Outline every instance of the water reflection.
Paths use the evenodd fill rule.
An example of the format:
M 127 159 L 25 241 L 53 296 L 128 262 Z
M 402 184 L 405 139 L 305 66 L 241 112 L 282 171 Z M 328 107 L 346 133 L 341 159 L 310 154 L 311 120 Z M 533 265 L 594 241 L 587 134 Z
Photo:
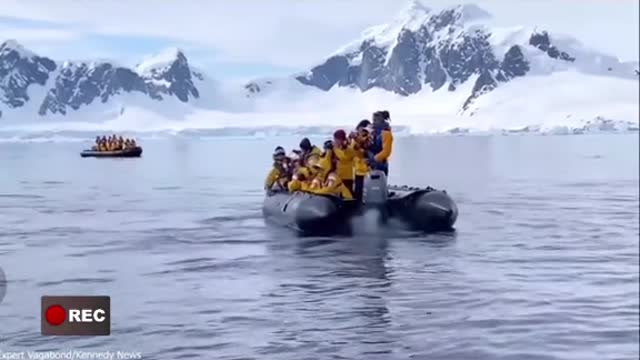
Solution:
M 354 237 L 350 238 L 298 238 L 293 248 L 286 250 L 282 246 L 270 247 L 276 254 L 278 258 L 287 257 L 274 270 L 279 273 L 286 272 L 288 276 L 279 275 L 279 285 L 269 296 L 278 300 L 271 301 L 272 311 L 287 318 L 281 329 L 275 331 L 279 343 L 283 341 L 289 344 L 298 342 L 296 334 L 305 333 L 305 347 L 311 344 L 319 348 L 337 345 L 326 343 L 329 338 L 339 338 L 350 339 L 350 343 L 361 343 L 367 346 L 357 348 L 366 352 L 348 353 L 352 347 L 344 347 L 345 357 L 360 356 L 369 352 L 377 353 L 389 351 L 394 340 L 389 331 L 391 324 L 391 317 L 387 302 L 388 292 L 392 284 L 393 271 L 388 267 L 387 262 L 390 258 L 388 240 L 382 237 Z

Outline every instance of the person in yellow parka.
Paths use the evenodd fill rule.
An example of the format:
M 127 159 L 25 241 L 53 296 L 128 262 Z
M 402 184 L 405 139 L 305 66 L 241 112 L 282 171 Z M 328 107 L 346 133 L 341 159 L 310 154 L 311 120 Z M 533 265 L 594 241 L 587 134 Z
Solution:
M 345 200 L 354 200 L 350 190 L 346 187 L 336 172 L 335 162 L 319 161 L 311 167 L 317 169 L 317 173 L 310 185 L 309 191 L 316 194 L 331 195 L 337 196 Z
M 291 192 L 302 191 L 304 192 L 309 190 L 310 183 L 312 179 L 313 175 L 309 168 L 302 163 L 300 158 L 295 153 L 291 157 L 294 168 L 291 181 L 289 181 L 288 186 L 288 190 Z M 314 154 L 308 158 L 306 162 L 314 163 L 318 161 L 318 156 Z
M 286 190 L 287 188 L 288 175 L 284 163 L 286 156 L 285 152 L 282 147 L 278 146 L 275 150 L 273 156 L 274 163 L 272 168 L 268 174 L 265 183 L 265 187 L 264 187 L 266 191 L 273 191 L 271 190 L 279 191 Z
M 302 162 L 306 162 L 307 158 L 312 154 L 322 155 L 322 151 L 316 146 L 311 144 L 310 140 L 306 137 L 301 140 L 301 141 L 299 145 L 300 149 L 301 150 L 300 155 Z
M 320 153 L 319 161 L 323 161 L 326 165 L 335 160 L 334 147 L 332 140 L 326 140 L 323 145 L 323 150 L 321 154 Z
M 334 132 L 333 139 L 333 151 L 336 162 L 336 172 L 346 187 L 353 193 L 354 179 L 354 161 L 356 154 L 353 144 L 349 142 L 345 131 L 341 129 Z
M 106 137 L 104 135 L 101 139 L 100 145 L 98 149 L 100 151 L 108 151 L 108 141 Z

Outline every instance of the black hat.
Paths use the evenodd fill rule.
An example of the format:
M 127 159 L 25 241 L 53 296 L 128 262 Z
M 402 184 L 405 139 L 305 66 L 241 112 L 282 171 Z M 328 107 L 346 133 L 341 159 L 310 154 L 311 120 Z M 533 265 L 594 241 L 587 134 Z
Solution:
M 302 151 L 307 151 L 311 150 L 311 143 L 309 139 L 305 137 L 305 138 L 302 139 L 299 145 L 300 149 L 304 150 Z
M 362 119 L 358 124 L 356 128 L 365 128 L 372 124 L 371 123 L 368 119 Z
M 276 148 L 273 155 L 273 158 L 276 159 L 284 158 L 286 155 L 285 150 L 281 147 L 280 146 Z

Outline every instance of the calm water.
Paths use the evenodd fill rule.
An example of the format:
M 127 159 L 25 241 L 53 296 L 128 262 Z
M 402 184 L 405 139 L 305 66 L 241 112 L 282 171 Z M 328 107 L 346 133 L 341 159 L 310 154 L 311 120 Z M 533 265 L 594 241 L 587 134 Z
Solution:
M 249 140 L 176 138 L 146 141 L 142 159 L 82 159 L 78 155 L 82 143 L 0 144 L 0 264 L 9 279 L 7 294 L 0 306 L 0 350 L 5 351 L 44 350 L 86 350 L 139 351 L 148 359 L 406 359 L 638 359 L 639 253 L 638 134 L 599 136 L 461 137 L 397 138 L 390 179 L 393 183 L 446 188 L 458 203 L 460 214 L 455 235 L 380 234 L 339 239 L 294 238 L 288 231 L 266 227 L 261 217 L 262 182 L 275 144 L 294 145 L 298 139 Z M 112 299 L 112 336 L 90 338 L 40 337 L 40 295 L 110 295 Z

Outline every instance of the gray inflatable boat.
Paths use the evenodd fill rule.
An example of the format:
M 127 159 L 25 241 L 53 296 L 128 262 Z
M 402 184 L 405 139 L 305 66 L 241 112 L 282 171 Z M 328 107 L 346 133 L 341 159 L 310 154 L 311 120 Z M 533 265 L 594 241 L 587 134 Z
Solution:
M 397 219 L 404 223 L 410 228 L 417 231 L 432 232 L 452 230 L 458 215 L 458 210 L 456 204 L 446 192 L 428 187 L 424 189 L 409 187 L 387 186 L 387 180 L 383 172 L 373 171 L 365 178 L 363 199 L 362 203 L 352 200 L 344 200 L 332 196 L 318 195 L 300 192 L 293 193 L 283 192 L 268 192 L 265 197 L 263 205 L 263 215 L 268 222 L 293 229 L 303 234 L 314 235 L 324 235 L 347 234 L 351 233 L 351 219 L 369 209 L 376 209 L 383 215 L 379 218 L 384 222 L 391 218 Z

